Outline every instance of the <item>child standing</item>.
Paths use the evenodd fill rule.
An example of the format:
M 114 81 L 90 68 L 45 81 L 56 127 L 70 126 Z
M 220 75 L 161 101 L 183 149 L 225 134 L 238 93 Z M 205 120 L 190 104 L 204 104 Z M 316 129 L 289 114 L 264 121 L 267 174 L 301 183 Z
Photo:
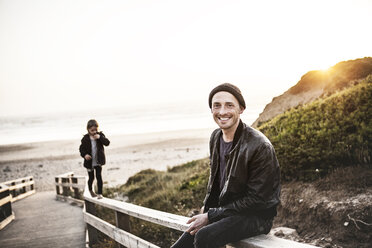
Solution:
M 98 131 L 99 126 L 97 120 L 92 119 L 87 122 L 87 129 L 88 133 L 81 139 L 81 144 L 79 148 L 80 154 L 84 159 L 84 167 L 87 168 L 88 174 L 89 176 L 88 185 L 91 196 L 100 199 L 102 198 L 102 191 L 103 183 L 101 174 L 102 168 L 106 161 L 105 157 L 104 146 L 109 146 L 110 142 L 103 133 Z M 92 186 L 94 179 L 94 170 L 96 175 L 98 190 L 97 195 L 93 192 Z

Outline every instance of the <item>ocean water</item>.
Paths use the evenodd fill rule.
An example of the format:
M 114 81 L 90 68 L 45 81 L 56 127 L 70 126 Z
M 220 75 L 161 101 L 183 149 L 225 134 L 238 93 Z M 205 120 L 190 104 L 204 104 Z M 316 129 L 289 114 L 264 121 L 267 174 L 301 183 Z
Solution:
M 0 117 L 0 145 L 17 144 L 42 141 L 61 140 L 80 139 L 86 132 L 86 124 L 89 119 L 96 119 L 100 125 L 99 130 L 103 131 L 106 135 L 111 135 L 146 133 L 192 129 L 213 128 L 217 127 L 208 108 L 195 105 L 173 105 L 152 106 L 133 108 L 116 108 L 85 111 L 34 115 L 11 117 Z M 247 108 L 241 117 L 244 122 L 248 124 L 252 124 L 262 110 L 264 106 L 252 107 Z

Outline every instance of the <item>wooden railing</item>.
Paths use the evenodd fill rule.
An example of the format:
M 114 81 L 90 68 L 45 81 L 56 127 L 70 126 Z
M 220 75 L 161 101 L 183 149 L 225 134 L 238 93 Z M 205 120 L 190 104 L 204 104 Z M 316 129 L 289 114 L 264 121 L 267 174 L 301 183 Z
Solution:
M 180 231 L 186 231 L 189 225 L 185 223 L 189 220 L 189 218 L 140 206 L 125 202 L 108 198 L 98 199 L 90 195 L 87 184 L 86 183 L 84 193 L 84 200 L 85 204 L 83 209 L 84 221 L 86 222 L 89 242 L 90 247 L 98 242 L 98 231 L 103 233 L 117 242 L 122 247 L 139 247 L 157 248 L 159 247 L 130 233 L 130 227 L 129 216 L 130 216 Z M 285 248 L 289 247 L 294 248 L 314 248 L 314 246 L 280 238 L 269 235 L 260 235 L 232 243 L 225 247 L 234 248 Z M 97 212 L 97 205 L 115 212 L 115 226 L 102 219 L 96 216 Z
M 35 189 L 33 176 L 30 176 L 26 177 L 20 178 L 13 180 L 8 181 L 1 183 L 7 185 L 9 188 L 10 193 L 12 196 L 12 202 L 22 199 L 35 193 Z
M 83 193 L 86 182 L 86 177 L 84 176 L 74 176 L 74 172 L 70 172 L 55 176 L 56 198 L 59 200 L 73 202 L 78 204 L 83 207 L 84 202 L 83 197 Z
M 0 183 L 0 230 L 2 229 L 13 220 L 14 220 L 15 216 L 12 210 L 11 204 L 16 201 L 22 199 L 35 193 L 34 185 L 34 181 L 32 176 L 21 178 Z
M 14 214 L 12 211 L 11 203 L 12 197 L 9 190 L 9 187 L 4 184 L 0 184 L 0 230 L 2 229 L 8 224 L 15 218 Z

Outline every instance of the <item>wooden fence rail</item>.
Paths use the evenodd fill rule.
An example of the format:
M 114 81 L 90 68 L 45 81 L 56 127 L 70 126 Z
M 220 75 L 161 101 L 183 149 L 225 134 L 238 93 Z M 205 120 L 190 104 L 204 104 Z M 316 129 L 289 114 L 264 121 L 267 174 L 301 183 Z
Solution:
M 76 203 L 82 206 L 83 206 L 84 203 L 83 198 L 83 192 L 85 187 L 86 181 L 85 183 L 86 179 L 85 176 L 74 176 L 74 172 L 69 172 L 56 176 L 55 178 L 56 194 L 56 198 L 59 200 L 67 201 Z
M 27 176 L 29 177 L 25 177 L 7 181 L 1 183 L 7 185 L 9 188 L 10 193 L 12 196 L 12 202 L 22 199 L 35 193 L 36 193 L 35 189 L 33 176 Z
M 87 225 L 89 243 L 90 247 L 98 242 L 98 231 L 103 233 L 117 242 L 119 247 L 142 248 L 157 248 L 159 247 L 130 233 L 130 227 L 129 216 L 130 216 L 180 231 L 184 231 L 190 226 L 186 223 L 189 218 L 136 205 L 129 203 L 107 198 L 99 199 L 92 197 L 89 192 L 88 187 L 86 182 L 84 193 L 84 206 L 83 210 L 84 220 Z M 225 247 L 232 248 L 285 248 L 289 247 L 294 248 L 316 248 L 314 246 L 280 238 L 269 235 L 260 235 L 254 237 L 242 240 L 241 241 L 229 244 Z M 96 216 L 97 212 L 97 205 L 115 212 L 115 226 L 102 219 Z
M 2 229 L 12 221 L 15 217 L 13 212 L 12 211 L 11 203 L 12 197 L 10 193 L 9 188 L 8 186 L 4 184 L 0 184 L 0 230 Z
M 0 183 L 0 230 L 10 223 L 10 222 L 16 218 L 13 212 L 11 204 L 16 201 L 22 199 L 35 193 L 34 185 L 34 181 L 32 175 L 27 177 L 21 178 Z

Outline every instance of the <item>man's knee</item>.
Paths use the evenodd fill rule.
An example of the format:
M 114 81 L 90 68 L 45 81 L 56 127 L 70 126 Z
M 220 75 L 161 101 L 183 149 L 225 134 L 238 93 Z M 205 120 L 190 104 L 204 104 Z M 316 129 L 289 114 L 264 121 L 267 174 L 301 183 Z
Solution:
M 208 228 L 203 227 L 195 234 L 194 243 L 194 247 L 197 248 L 201 248 L 214 247 L 213 240 L 213 238 L 211 238 L 210 230 L 208 230 Z

